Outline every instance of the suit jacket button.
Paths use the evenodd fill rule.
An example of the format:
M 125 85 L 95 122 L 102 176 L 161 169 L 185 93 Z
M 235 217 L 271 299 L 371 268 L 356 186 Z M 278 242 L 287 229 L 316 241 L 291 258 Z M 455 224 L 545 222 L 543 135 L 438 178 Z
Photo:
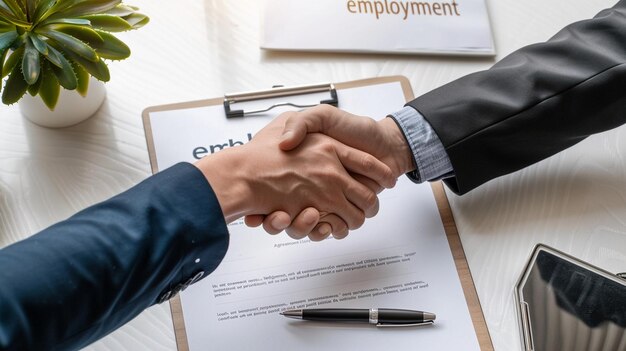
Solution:
M 181 289 L 184 290 L 188 287 L 202 278 L 204 274 L 204 271 L 200 271 L 197 273 L 191 278 L 184 283 L 183 286 L 185 286 Z
M 157 303 L 161 304 L 162 303 L 166 301 L 172 297 L 172 291 L 167 291 L 167 292 L 162 294 L 160 298 L 158 299 Z

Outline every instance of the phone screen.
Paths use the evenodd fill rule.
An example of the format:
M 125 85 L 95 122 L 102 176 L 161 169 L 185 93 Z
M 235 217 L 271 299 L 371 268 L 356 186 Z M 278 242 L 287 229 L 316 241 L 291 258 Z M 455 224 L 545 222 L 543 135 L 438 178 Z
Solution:
M 551 252 L 538 248 L 529 265 L 530 268 L 522 278 L 518 287 L 518 295 L 523 327 L 526 331 L 525 340 L 527 349 L 539 351 L 578 350 L 626 351 L 626 282 L 594 267 L 590 266 L 559 252 Z

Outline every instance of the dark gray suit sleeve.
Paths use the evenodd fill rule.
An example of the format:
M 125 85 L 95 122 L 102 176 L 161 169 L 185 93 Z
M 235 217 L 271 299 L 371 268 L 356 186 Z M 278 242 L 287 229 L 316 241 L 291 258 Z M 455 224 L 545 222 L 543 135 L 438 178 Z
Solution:
M 229 239 L 226 225 L 217 199 L 202 173 L 191 164 L 179 164 L 152 177 L 118 196 L 91 207 L 25 240 L 0 250 L 0 350 L 63 350 L 83 347 L 109 333 L 136 316 L 147 307 L 167 298 L 193 281 L 207 275 L 217 267 L 226 253 Z
M 457 193 L 462 194 L 496 177 L 513 172 L 550 156 L 581 141 L 589 135 L 614 128 L 626 122 L 626 0 L 622 0 L 612 8 L 604 10 L 591 19 L 569 25 L 546 42 L 525 47 L 508 55 L 488 70 L 468 75 L 421 96 L 407 104 L 418 110 L 432 126 L 444 145 L 453 166 L 455 177 L 445 181 Z

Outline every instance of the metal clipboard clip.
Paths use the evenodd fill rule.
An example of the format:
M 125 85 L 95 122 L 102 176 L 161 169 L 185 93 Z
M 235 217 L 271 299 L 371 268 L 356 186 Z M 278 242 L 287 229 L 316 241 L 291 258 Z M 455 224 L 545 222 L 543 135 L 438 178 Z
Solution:
M 315 106 L 319 104 L 327 104 L 338 107 L 338 99 L 335 86 L 331 83 L 326 84 L 321 84 L 290 87 L 278 87 L 263 91 L 237 93 L 233 94 L 226 94 L 224 97 L 224 106 L 226 117 L 231 118 L 243 117 L 249 115 L 263 113 L 282 106 L 290 106 L 298 108 L 306 108 Z M 328 92 L 331 98 L 323 100 L 318 103 L 308 104 L 298 104 L 290 102 L 283 102 L 275 103 L 264 109 L 259 109 L 248 111 L 241 109 L 234 110 L 232 105 L 243 102 L 250 101 L 309 94 L 322 92 Z

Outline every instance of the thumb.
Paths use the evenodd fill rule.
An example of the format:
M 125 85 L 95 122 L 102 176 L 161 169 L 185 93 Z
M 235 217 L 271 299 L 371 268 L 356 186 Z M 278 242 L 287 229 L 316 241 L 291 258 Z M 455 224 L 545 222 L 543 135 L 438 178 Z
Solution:
M 313 132 L 308 130 L 306 122 L 304 118 L 298 118 L 297 115 L 293 115 L 286 120 L 284 127 L 283 132 L 280 139 L 279 146 L 280 150 L 288 151 L 293 149 L 300 145 L 305 138 L 308 132 Z
M 308 133 L 316 133 L 318 132 L 325 133 L 334 114 L 341 110 L 329 105 L 322 104 L 298 113 L 290 115 L 285 122 L 282 135 L 279 144 L 280 149 L 287 151 L 292 150 L 302 143 Z

